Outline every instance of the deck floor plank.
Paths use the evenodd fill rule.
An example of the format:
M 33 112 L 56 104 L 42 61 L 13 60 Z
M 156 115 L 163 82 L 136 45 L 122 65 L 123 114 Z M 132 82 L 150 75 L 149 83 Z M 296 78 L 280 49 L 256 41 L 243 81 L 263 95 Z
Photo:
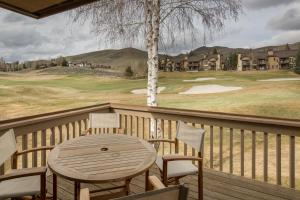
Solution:
M 286 188 L 279 187 L 275 185 L 267 184 L 261 182 L 250 180 L 237 176 L 205 169 L 204 172 L 204 200 L 300 200 L 300 191 L 293 190 Z M 63 179 L 58 177 L 58 198 L 61 200 L 73 200 L 73 195 L 74 186 L 73 182 Z M 198 196 L 197 191 L 197 176 L 187 176 L 181 180 L 181 183 L 185 183 L 189 189 L 189 200 L 196 200 Z M 130 188 L 131 194 L 144 193 L 145 179 L 143 174 L 131 180 Z M 116 183 L 96 184 L 81 184 L 81 188 L 87 187 L 91 190 L 99 189 L 124 184 L 121 182 Z M 47 177 L 47 190 L 50 195 L 52 194 L 52 176 Z M 150 175 L 155 175 L 160 178 L 160 173 L 156 166 L 153 166 L 150 170 Z M 110 192 L 106 193 L 110 195 Z

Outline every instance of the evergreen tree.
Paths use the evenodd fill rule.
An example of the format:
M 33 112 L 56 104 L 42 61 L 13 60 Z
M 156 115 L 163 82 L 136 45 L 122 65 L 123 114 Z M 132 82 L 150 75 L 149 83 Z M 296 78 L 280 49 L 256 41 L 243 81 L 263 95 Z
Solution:
M 290 48 L 289 44 L 286 44 L 285 49 L 286 50 L 290 50 Z
M 218 51 L 215 47 L 213 50 L 213 54 L 215 55 L 218 54 Z
M 298 52 L 296 58 L 296 67 L 299 68 L 300 68 L 300 48 L 299 46 Z

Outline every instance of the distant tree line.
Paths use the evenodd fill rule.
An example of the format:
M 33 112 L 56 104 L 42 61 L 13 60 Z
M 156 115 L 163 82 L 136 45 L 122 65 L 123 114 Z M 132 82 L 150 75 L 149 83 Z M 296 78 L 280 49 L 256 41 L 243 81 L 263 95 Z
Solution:
M 47 68 L 57 66 L 68 66 L 68 63 L 65 57 L 59 56 L 61 57 L 55 58 L 57 59 L 45 60 L 27 61 L 20 63 L 19 61 L 11 62 L 7 62 L 3 59 L 5 58 L 0 58 L 0 71 L 7 72 L 12 72 L 21 71 L 27 69 L 35 70 Z

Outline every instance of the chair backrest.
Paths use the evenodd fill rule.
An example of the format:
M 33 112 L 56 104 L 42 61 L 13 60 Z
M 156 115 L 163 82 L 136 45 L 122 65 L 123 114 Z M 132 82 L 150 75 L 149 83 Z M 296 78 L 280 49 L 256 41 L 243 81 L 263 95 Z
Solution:
M 11 129 L 6 132 L 0 137 L 0 165 L 1 165 L 17 151 L 17 147 L 14 133 L 13 129 Z
M 119 115 L 118 113 L 90 113 L 89 118 L 89 128 L 120 128 L 120 124 Z
M 182 141 L 188 145 L 189 145 L 199 152 L 201 152 L 202 153 L 204 141 L 205 130 L 200 128 L 195 128 L 197 127 L 190 126 L 179 120 L 177 128 L 177 133 L 176 138 L 181 141 Z
M 164 189 L 155 190 L 144 193 L 128 196 L 115 199 L 113 200 L 187 200 L 188 198 L 188 188 L 183 185 L 176 185 L 178 186 L 174 186 L 163 188 Z

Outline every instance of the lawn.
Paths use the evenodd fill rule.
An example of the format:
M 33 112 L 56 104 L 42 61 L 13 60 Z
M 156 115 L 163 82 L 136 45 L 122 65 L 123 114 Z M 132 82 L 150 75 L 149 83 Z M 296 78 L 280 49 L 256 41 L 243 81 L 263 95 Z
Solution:
M 204 72 L 192 73 L 184 72 L 160 73 L 159 82 L 159 86 L 167 87 L 158 97 L 159 106 L 195 109 L 202 110 L 255 115 L 300 119 L 300 81 L 266 82 L 260 82 L 256 80 L 275 78 L 279 78 L 300 77 L 292 72 L 282 71 L 277 72 Z M 131 94 L 130 90 L 146 88 L 146 79 L 133 80 L 113 77 L 106 77 L 86 75 L 62 75 L 42 74 L 35 72 L 14 74 L 10 73 L 0 73 L 0 119 L 4 119 L 64 109 L 109 102 L 136 104 L 145 105 L 146 101 L 146 95 L 137 95 Z M 228 86 L 244 87 L 241 90 L 223 93 L 191 95 L 183 95 L 177 94 L 195 86 L 202 85 L 213 84 Z M 211 80 L 199 82 L 184 82 L 182 81 L 201 77 L 215 77 L 215 80 Z

